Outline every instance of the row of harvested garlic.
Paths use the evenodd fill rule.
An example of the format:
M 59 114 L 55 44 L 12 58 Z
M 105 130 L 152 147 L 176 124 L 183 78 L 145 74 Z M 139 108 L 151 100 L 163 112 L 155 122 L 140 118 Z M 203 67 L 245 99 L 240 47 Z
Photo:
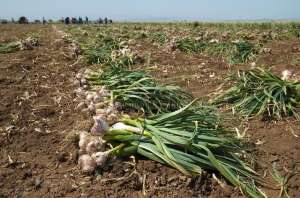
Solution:
M 115 123 L 118 119 L 118 113 L 117 109 L 121 108 L 121 104 L 117 102 L 113 104 L 110 103 L 110 93 L 106 88 L 105 86 L 100 87 L 100 86 L 96 89 L 90 90 L 86 79 L 86 75 L 91 71 L 87 70 L 84 75 L 80 73 L 76 75 L 75 85 L 81 86 L 79 88 L 74 91 L 77 97 L 77 101 L 79 102 L 76 108 L 76 110 L 80 110 L 85 113 L 90 113 L 91 115 L 95 115 L 100 116 L 110 124 L 111 124 Z
M 78 164 L 83 173 L 91 173 L 98 167 L 102 168 L 106 163 L 109 156 L 109 152 L 105 152 L 105 143 L 102 138 L 109 129 L 109 125 L 111 125 L 118 122 L 118 113 L 117 108 L 121 107 L 119 104 L 115 104 L 111 105 L 109 101 L 110 94 L 108 90 L 104 87 L 99 87 L 96 89 L 90 90 L 86 78 L 86 77 L 90 71 L 88 70 L 83 74 L 79 72 L 76 76 L 75 84 L 80 87 L 74 91 L 77 97 L 76 100 L 78 103 L 76 109 L 82 112 L 87 113 L 93 117 L 94 123 L 92 127 L 89 132 L 81 132 L 79 135 L 79 153 Z

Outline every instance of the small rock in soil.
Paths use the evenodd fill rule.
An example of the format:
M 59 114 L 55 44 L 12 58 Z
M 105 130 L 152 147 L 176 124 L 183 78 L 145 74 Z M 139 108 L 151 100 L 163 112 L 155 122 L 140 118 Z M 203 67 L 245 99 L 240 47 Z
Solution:
M 187 178 L 187 180 L 185 184 L 185 187 L 191 186 L 190 185 L 192 181 L 192 179 L 191 178 Z
M 136 174 L 135 177 L 135 184 L 134 188 L 137 190 L 141 190 L 143 186 L 143 178 L 140 174 Z
M 64 184 L 66 185 L 61 188 L 63 188 L 62 191 L 64 191 L 68 193 L 70 193 L 76 191 L 76 189 L 79 187 L 73 184 L 68 184 L 70 183 L 66 184 Z
M 77 164 L 79 156 L 79 151 L 78 150 L 74 150 L 72 153 L 71 158 L 73 163 Z
M 36 189 L 42 188 L 41 187 L 41 186 L 43 182 L 43 180 L 41 178 L 37 177 L 34 182 L 34 185 Z
M 271 162 L 275 162 L 279 160 L 278 156 L 274 156 L 274 155 L 270 157 L 269 161 Z
M 179 179 L 182 181 L 186 181 L 187 177 L 183 175 L 182 175 L 178 177 L 180 178 Z
M 58 162 L 62 163 L 67 161 L 67 158 L 68 154 L 64 152 L 62 153 L 57 153 L 57 156 L 56 157 Z
M 23 175 L 22 179 L 24 180 L 30 177 L 32 177 L 32 173 L 31 170 L 27 170 L 29 171 L 26 171 Z
M 161 186 L 165 186 L 167 182 L 166 181 L 166 177 L 167 176 L 163 175 L 160 180 L 160 182 Z

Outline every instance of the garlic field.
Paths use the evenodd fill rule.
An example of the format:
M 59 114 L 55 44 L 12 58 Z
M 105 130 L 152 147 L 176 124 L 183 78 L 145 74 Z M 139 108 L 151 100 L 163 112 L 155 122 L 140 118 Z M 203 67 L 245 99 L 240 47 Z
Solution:
M 263 197 L 297 197 L 300 191 L 300 177 L 299 173 L 300 157 L 299 138 L 300 134 L 299 113 L 300 91 L 300 23 L 129 23 L 70 25 L 55 24 L 41 25 L 26 25 L 6 24 L 0 26 L 0 75 L 1 97 L 0 118 L 0 157 L 0 197 L 51 197 L 55 196 L 70 197 Z

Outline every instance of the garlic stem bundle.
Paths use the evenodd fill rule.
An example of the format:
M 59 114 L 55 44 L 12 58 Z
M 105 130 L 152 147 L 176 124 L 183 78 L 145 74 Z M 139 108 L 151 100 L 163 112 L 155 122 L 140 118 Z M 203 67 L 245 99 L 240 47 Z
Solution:
M 140 128 L 131 126 L 129 125 L 127 125 L 121 122 L 119 122 L 115 124 L 111 127 L 110 131 L 111 130 L 118 130 L 122 131 L 120 130 L 124 131 L 123 130 L 132 132 L 137 133 L 142 133 L 142 130 Z

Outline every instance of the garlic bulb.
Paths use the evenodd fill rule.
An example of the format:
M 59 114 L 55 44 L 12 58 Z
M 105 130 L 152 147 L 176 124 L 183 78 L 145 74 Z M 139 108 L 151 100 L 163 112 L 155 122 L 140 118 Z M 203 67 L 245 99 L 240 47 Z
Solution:
M 96 94 L 95 94 L 93 98 L 93 102 L 97 103 L 102 102 L 102 97 L 100 95 Z
M 107 121 L 110 125 L 117 123 L 115 122 L 118 122 L 119 119 L 117 115 L 113 113 L 109 115 L 108 114 Z
M 80 81 L 76 79 L 75 81 L 74 79 L 73 85 L 76 86 L 80 86 Z
M 91 102 L 88 107 L 88 109 L 91 113 L 95 113 L 96 111 L 95 104 L 92 102 Z
M 83 150 L 85 150 L 86 146 L 88 142 L 89 137 L 88 139 L 88 133 L 84 132 L 81 132 L 79 135 L 79 141 L 78 145 L 79 143 L 79 148 Z
M 82 73 L 78 73 L 77 72 L 76 77 L 77 80 L 81 80 L 83 77 Z
M 82 85 L 86 85 L 87 84 L 87 80 L 84 78 L 83 77 L 80 81 L 81 86 Z
M 86 154 L 82 155 L 81 155 L 78 160 L 78 164 L 81 170 L 85 173 L 92 173 L 95 169 L 97 165 L 95 161 L 90 155 Z
M 106 110 L 106 114 L 110 114 L 114 112 L 115 110 L 113 106 L 109 106 Z
M 78 145 L 80 149 L 79 152 L 81 154 L 91 154 L 102 150 L 104 145 L 103 141 L 100 137 L 91 135 L 90 133 L 85 132 L 81 132 L 79 135 L 79 140 Z
M 86 145 L 86 152 L 89 154 L 91 154 L 99 151 L 102 150 L 103 146 L 102 140 L 101 142 L 100 139 L 96 139 L 91 141 Z
M 94 116 L 94 121 L 95 121 L 93 126 L 90 131 L 92 135 L 99 136 L 103 136 L 109 129 L 109 128 L 108 124 L 104 121 L 102 117 L 98 116 Z
M 217 39 L 212 39 L 208 42 L 211 43 L 219 43 L 219 40 Z
M 255 68 L 256 67 L 256 63 L 255 62 L 251 62 L 253 63 L 250 63 L 251 69 Z
M 282 72 L 282 75 L 281 79 L 284 80 L 288 80 L 291 76 L 292 75 L 291 71 L 287 70 L 285 70 Z
M 99 92 L 100 96 L 104 97 L 109 96 L 109 93 L 106 89 L 104 85 Z
M 103 115 L 101 116 L 106 116 L 107 115 L 105 110 L 103 109 L 96 109 L 96 115 L 98 116 Z
M 103 109 L 99 109 L 105 107 L 105 103 L 103 102 L 99 102 L 101 103 L 96 103 L 95 106 L 97 110 L 101 110 Z M 105 112 L 104 109 L 103 112 Z
M 94 100 L 95 93 L 93 92 L 89 92 L 86 96 L 86 101 L 91 102 Z
M 98 167 L 103 168 L 106 164 L 108 157 L 109 157 L 108 152 L 99 152 L 92 154 L 91 158 L 93 159 Z
M 82 99 L 84 99 L 86 96 L 86 92 L 81 88 L 79 88 L 74 91 L 74 92 L 76 95 L 78 97 Z

